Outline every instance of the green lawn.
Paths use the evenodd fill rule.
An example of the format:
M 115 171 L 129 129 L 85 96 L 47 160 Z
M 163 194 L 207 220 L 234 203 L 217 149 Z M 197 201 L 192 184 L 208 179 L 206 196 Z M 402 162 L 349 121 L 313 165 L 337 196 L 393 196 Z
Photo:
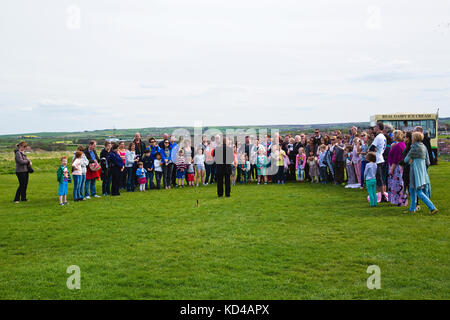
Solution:
M 347 190 L 342 187 L 304 184 L 235 186 L 230 199 L 217 199 L 214 187 L 186 188 L 180 190 L 122 193 L 122 197 L 95 199 L 62 207 L 58 207 L 56 173 L 35 173 L 30 177 L 29 202 L 16 205 L 11 202 L 17 185 L 15 175 L 0 175 L 0 299 L 450 299 L 450 267 L 448 179 L 450 171 L 450 162 L 430 168 L 433 201 L 441 211 L 435 216 L 429 216 L 426 209 L 414 215 L 403 215 L 404 209 L 385 205 L 370 209 L 364 190 Z M 77 264 L 81 269 L 81 290 L 69 290 L 66 286 L 66 267 Z M 381 290 L 369 290 L 366 286 L 368 265 L 378 265 L 381 269 Z M 195 205 L 197 198 L 201 206 Z

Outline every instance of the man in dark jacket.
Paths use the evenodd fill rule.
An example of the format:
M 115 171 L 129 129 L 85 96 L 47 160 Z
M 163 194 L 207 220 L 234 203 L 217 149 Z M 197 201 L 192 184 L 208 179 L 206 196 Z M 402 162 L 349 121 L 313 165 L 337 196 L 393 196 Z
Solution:
M 423 127 L 419 126 L 418 126 L 414 128 L 414 132 L 421 132 L 424 136 L 423 143 L 426 147 L 428 152 L 431 165 L 433 165 L 437 164 L 436 160 L 437 160 L 433 152 L 431 145 L 431 140 L 429 136 L 428 132 L 424 132 L 424 131 Z
M 320 132 L 320 129 L 315 129 L 315 135 L 313 137 L 315 146 L 316 144 L 318 147 L 321 143 L 322 136 Z
M 146 147 L 145 143 L 141 140 L 141 136 L 140 133 L 136 133 L 133 142 L 135 146 L 135 153 L 138 159 L 140 160 L 144 154 L 146 149 Z
M 223 142 L 214 149 L 213 154 L 215 160 L 216 166 L 217 188 L 218 197 L 222 197 L 224 192 L 223 188 L 223 184 L 225 181 L 225 196 L 230 198 L 231 188 L 230 178 L 231 174 L 231 166 L 234 160 L 234 153 L 232 148 L 227 145 L 227 139 L 223 137 Z
M 114 144 L 108 157 L 109 162 L 110 166 L 110 170 L 112 178 L 111 195 L 116 196 L 120 195 L 120 191 L 119 191 L 121 175 L 124 169 L 124 165 L 122 160 L 118 152 L 118 145 Z
M 245 136 L 245 143 L 240 146 L 239 150 L 239 154 L 244 154 L 246 155 L 249 160 L 250 158 L 250 151 L 252 150 L 253 146 L 253 145 L 250 141 L 250 136 Z M 240 182 L 241 180 L 241 173 L 242 172 L 238 171 L 237 178 L 237 180 L 235 181 Z M 250 172 L 251 171 L 243 173 L 247 175 L 247 179 L 250 179 Z M 243 181 L 244 179 L 244 177 L 242 177 Z
M 111 193 L 111 188 L 112 176 L 110 170 L 109 155 L 111 151 L 111 144 L 109 141 L 105 141 L 105 146 L 102 150 L 100 154 L 100 163 L 102 168 L 101 170 L 102 188 L 102 192 L 103 196 L 110 195 Z
M 85 153 L 86 156 L 89 161 L 94 160 L 94 161 L 96 160 L 99 164 L 100 160 L 95 150 L 97 145 L 95 140 L 91 140 L 93 141 L 90 141 L 89 146 L 86 148 Z

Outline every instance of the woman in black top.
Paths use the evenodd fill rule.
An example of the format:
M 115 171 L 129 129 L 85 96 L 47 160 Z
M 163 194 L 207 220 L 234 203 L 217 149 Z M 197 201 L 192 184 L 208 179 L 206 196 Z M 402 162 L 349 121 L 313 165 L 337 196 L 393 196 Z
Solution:
M 27 146 L 26 142 L 20 142 L 16 147 L 18 148 L 15 150 L 16 176 L 18 177 L 19 185 L 14 200 L 15 203 L 19 203 L 19 199 L 22 201 L 27 201 L 26 194 L 28 183 L 29 177 L 29 173 L 32 163 L 27 157 L 24 152 Z

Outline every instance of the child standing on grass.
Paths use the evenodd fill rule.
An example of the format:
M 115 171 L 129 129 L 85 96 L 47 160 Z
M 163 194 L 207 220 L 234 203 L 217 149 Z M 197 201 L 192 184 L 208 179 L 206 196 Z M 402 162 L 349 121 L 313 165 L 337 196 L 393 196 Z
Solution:
M 231 168 L 231 183 L 234 187 L 236 180 L 236 174 L 238 162 L 238 157 L 237 148 L 235 144 L 233 151 L 234 155 L 234 159 Z
M 158 152 L 155 154 L 154 167 L 155 176 L 157 184 L 157 189 L 160 189 L 161 185 L 161 178 L 163 173 L 162 166 L 162 158 L 160 153 Z
M 327 170 L 326 156 L 327 152 L 326 147 L 323 143 L 319 148 L 319 165 L 320 179 L 322 183 L 323 184 L 327 184 L 328 173 Z
M 247 154 L 245 154 L 245 167 L 246 171 L 245 173 L 247 178 L 247 182 L 249 182 L 251 177 L 250 173 L 251 169 L 251 164 L 249 160 L 249 158 Z
M 267 169 L 268 161 L 264 147 L 260 147 L 258 151 L 258 155 L 256 159 L 257 174 L 258 184 L 260 184 L 264 179 L 264 184 L 267 184 Z
M 194 167 L 192 163 L 189 158 L 188 164 L 187 162 L 187 167 L 186 171 L 188 184 L 190 186 L 194 186 L 195 177 L 194 171 Z
M 364 177 L 365 167 L 367 163 L 366 158 L 366 157 L 368 150 L 368 137 L 367 133 L 363 132 L 362 134 L 357 152 L 359 154 L 361 161 L 361 169 L 360 173 L 361 179 L 360 184 L 361 182 L 361 189 L 363 189 L 364 185 Z
M 358 184 L 361 184 L 361 156 L 358 151 L 361 144 L 360 139 L 356 137 L 355 139 L 354 137 L 353 143 L 352 160 L 357 181 Z
M 278 168 L 276 176 L 276 183 L 279 184 L 284 184 L 285 178 L 285 167 L 284 158 L 286 154 L 284 150 L 282 150 L 281 145 L 272 145 L 272 154 L 271 156 L 274 162 L 275 160 Z
M 197 153 L 194 158 L 194 163 L 197 174 L 196 177 L 196 185 L 198 188 L 199 184 L 199 177 L 202 184 L 203 185 L 205 185 L 205 155 L 203 154 L 203 150 L 204 149 L 200 148 L 197 151 Z
M 304 181 L 304 170 L 306 163 L 306 158 L 305 151 L 303 147 L 300 147 L 298 153 L 296 156 L 296 164 L 295 166 L 297 174 L 297 181 L 302 182 Z
M 57 171 L 57 180 L 59 183 L 59 190 L 58 192 L 60 205 L 62 206 L 67 204 L 68 183 L 72 181 L 71 180 L 70 174 L 67 167 L 67 157 L 62 157 L 61 160 L 61 164 Z
M 138 168 L 136 172 L 136 177 L 137 177 L 140 190 L 140 192 L 145 191 L 147 182 L 146 176 L 147 178 L 147 171 L 144 167 L 143 161 L 138 163 Z
M 78 151 L 77 151 L 75 155 L 75 159 L 72 164 L 72 174 L 74 182 L 73 193 L 74 201 L 78 201 L 83 200 L 82 191 L 82 183 L 81 185 L 82 179 L 82 171 L 81 164 L 83 153 L 84 152 Z
M 318 183 L 319 181 L 319 175 L 318 160 L 316 156 L 314 154 L 312 150 L 307 160 L 307 161 L 309 168 L 309 174 L 311 179 L 311 183 L 315 183 L 314 182 Z
M 151 189 L 149 188 L 153 185 L 153 181 L 150 181 L 150 179 L 153 179 L 153 159 L 151 156 L 151 151 L 148 149 L 147 149 L 142 159 L 144 169 L 146 170 L 146 181 L 147 179 L 146 186 L 146 190 Z
M 357 181 L 353 164 L 353 147 L 350 145 L 349 144 L 346 148 L 346 163 L 347 181 L 348 185 L 356 184 Z
M 184 185 L 184 183 L 187 165 L 186 167 L 186 161 L 184 157 L 184 153 L 183 149 L 181 149 L 178 151 L 178 155 L 176 161 L 176 173 L 177 183 L 178 187 L 183 187 Z
M 376 160 L 376 154 L 373 152 L 369 152 L 366 157 L 366 161 L 367 163 L 365 167 L 364 175 L 364 179 L 366 182 L 366 186 L 369 194 L 370 204 L 371 207 L 377 207 L 376 180 L 377 167 Z
M 246 163 L 244 154 L 241 154 L 239 158 L 239 163 L 237 168 L 238 170 L 238 176 L 241 177 L 240 183 L 247 183 L 247 178 Z

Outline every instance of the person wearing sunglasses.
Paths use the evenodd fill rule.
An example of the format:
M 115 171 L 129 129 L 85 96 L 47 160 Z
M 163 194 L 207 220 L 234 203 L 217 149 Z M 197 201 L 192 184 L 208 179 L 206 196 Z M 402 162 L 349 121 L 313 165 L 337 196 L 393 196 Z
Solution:
M 157 144 L 155 138 L 151 137 L 149 140 L 149 144 L 150 144 L 147 148 L 150 152 L 151 163 L 152 162 L 154 162 L 156 158 L 156 154 L 162 152 L 160 147 Z M 153 178 L 155 173 L 153 169 L 152 171 L 149 171 L 149 173 L 148 180 L 150 189 L 154 189 L 155 187 L 154 180 Z

